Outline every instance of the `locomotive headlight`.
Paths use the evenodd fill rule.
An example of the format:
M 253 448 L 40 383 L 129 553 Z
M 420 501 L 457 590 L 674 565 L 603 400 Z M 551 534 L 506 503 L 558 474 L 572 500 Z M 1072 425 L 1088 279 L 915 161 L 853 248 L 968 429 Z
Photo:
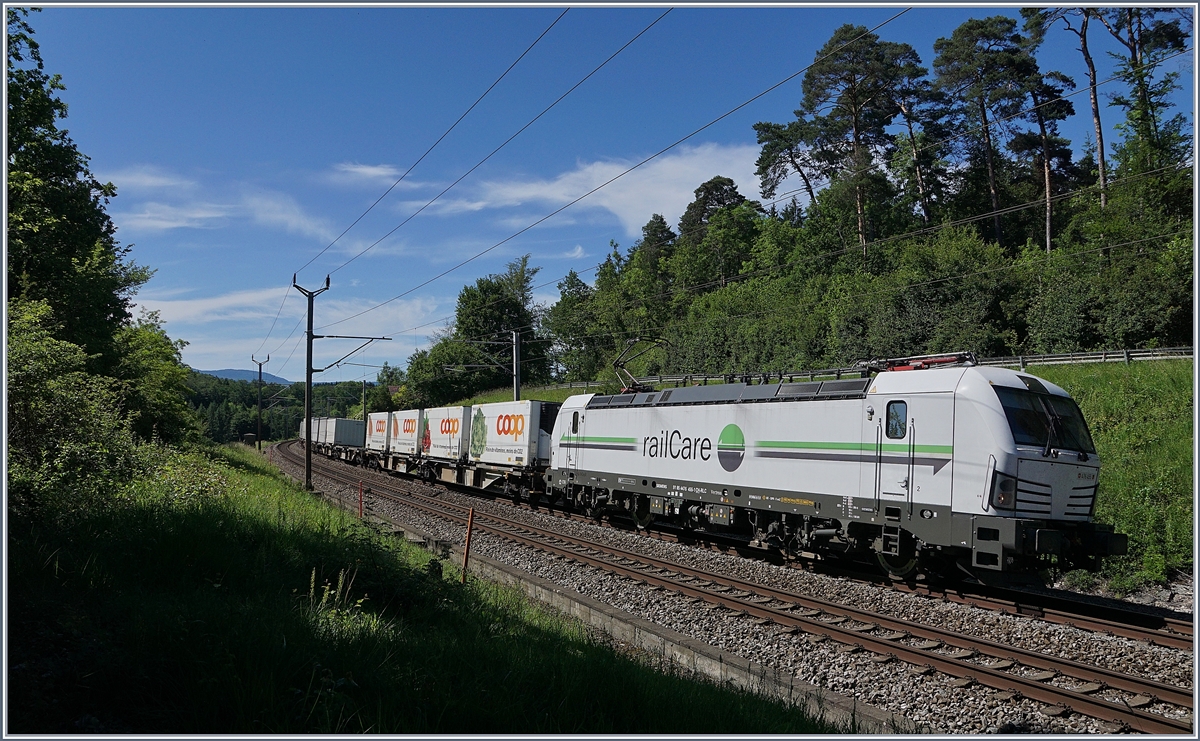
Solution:
M 993 507 L 1000 509 L 1011 509 L 1015 506 L 1016 484 L 1016 478 L 996 471 L 993 476 L 991 499 Z

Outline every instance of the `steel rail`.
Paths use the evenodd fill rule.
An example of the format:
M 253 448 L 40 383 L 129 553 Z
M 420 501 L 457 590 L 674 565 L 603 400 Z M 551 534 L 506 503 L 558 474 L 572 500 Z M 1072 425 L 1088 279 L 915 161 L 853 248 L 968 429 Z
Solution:
M 547 543 L 544 538 L 568 542 L 574 539 L 551 531 L 484 513 L 479 526 L 499 537 L 688 596 L 725 607 L 770 622 L 818 634 L 886 656 L 893 656 L 912 664 L 929 666 L 950 675 L 967 679 L 1053 705 L 1065 705 L 1078 712 L 1147 733 L 1189 733 L 1193 729 L 1190 720 L 1170 718 L 1098 698 L 1082 692 L 1044 684 L 1040 678 L 1029 678 L 1007 673 L 1002 662 L 1015 662 L 1101 684 L 1090 691 L 1106 686 L 1150 696 L 1183 707 L 1192 708 L 1192 692 L 1151 680 L 1129 677 L 1107 670 L 929 627 L 741 581 L 613 547 L 579 540 L 578 547 L 708 582 L 707 586 L 693 586 L 629 565 L 616 564 L 602 556 L 583 553 L 571 547 Z M 862 623 L 865 627 L 855 630 L 805 616 L 745 600 L 764 597 Z M 465 523 L 466 515 L 456 515 L 445 510 L 466 510 L 460 505 L 438 501 L 420 494 L 408 492 L 389 495 L 396 500 L 410 499 L 436 501 L 436 506 L 416 501 L 404 502 L 427 512 Z M 978 653 L 1000 659 L 999 665 L 986 666 L 964 662 Z M 968 654 L 961 657 L 934 653 L 944 645 L 956 646 Z M 739 597 L 716 593 L 707 588 L 713 585 L 747 592 Z M 894 641 L 911 636 L 926 638 L 926 644 L 911 647 Z M 872 636 L 868 631 L 878 627 L 893 631 L 888 637 Z M 521 530 L 537 537 L 522 536 Z M 388 498 L 388 493 L 374 492 Z
M 1057 624 L 1144 641 L 1164 647 L 1194 651 L 1193 624 L 1184 620 L 1110 607 L 1096 606 L 1051 595 L 1044 595 L 1034 592 L 1017 594 L 1007 588 L 1001 592 L 1014 595 L 1008 598 L 969 593 L 962 589 L 935 589 L 927 587 L 912 588 L 901 585 L 892 585 L 899 591 L 945 599 L 950 601 L 1037 619 Z M 1104 612 L 1110 615 L 1121 615 L 1119 619 L 1087 615 L 1081 611 L 1090 609 Z M 1039 604 L 1037 600 L 1048 600 L 1058 605 L 1072 604 L 1071 610 Z M 1161 624 L 1164 628 L 1148 627 L 1147 622 Z
M 1086 681 L 1102 682 L 1111 687 L 1137 693 L 1153 694 L 1163 701 L 1189 708 L 1193 707 L 1192 692 L 1151 680 L 1130 677 L 1104 668 L 1080 663 L 928 626 L 920 626 L 871 611 L 854 608 L 712 573 L 665 559 L 634 553 L 615 547 L 575 538 L 569 538 L 583 546 L 621 558 L 738 590 L 838 616 L 878 626 L 896 632 L 905 632 L 927 640 L 937 640 L 954 647 L 975 651 L 994 658 L 1017 662 L 1039 669 L 1059 671 L 1068 676 Z M 517 523 L 494 514 L 485 514 L 489 519 L 551 539 L 566 540 L 565 536 L 527 523 Z
M 1010 674 L 1001 669 L 964 662 L 978 653 L 1005 660 L 1067 674 L 1073 678 L 1103 682 L 1117 689 L 1151 695 L 1161 700 L 1191 707 L 1191 693 L 1158 682 L 1127 677 L 1111 671 L 956 634 L 841 606 L 830 605 L 821 611 L 865 624 L 866 628 L 855 630 L 807 616 L 790 614 L 786 609 L 769 607 L 746 601 L 749 596 L 770 597 L 800 606 L 822 602 L 683 567 L 694 578 L 748 593 L 742 597 L 715 593 L 706 586 L 691 585 L 629 565 L 614 563 L 604 555 L 639 563 L 664 562 L 601 545 L 580 540 L 579 547 L 601 555 L 594 555 L 519 534 L 521 530 L 534 534 L 540 529 L 487 514 L 481 519 L 502 523 L 498 526 L 476 523 L 498 537 L 700 600 L 776 624 L 793 627 L 914 664 L 928 666 L 954 677 L 969 678 L 979 683 L 1053 705 L 1065 705 L 1082 714 L 1119 724 L 1146 733 L 1189 733 L 1192 729 L 1191 722 L 1139 710 L 1080 692 L 1046 684 L 1039 679 Z M 935 645 L 924 647 L 907 646 L 894 641 L 907 636 L 923 637 Z M 967 650 L 971 655 L 959 658 L 934 652 L 944 644 Z M 867 632 L 875 626 L 892 630 L 892 637 L 874 636 Z M 423 510 L 431 513 L 437 508 L 421 505 Z M 568 540 L 561 535 L 551 534 L 555 540 Z
M 991 610 L 1040 619 L 1053 623 L 1142 641 L 1169 648 L 1195 651 L 1192 621 L 1106 606 L 1096 606 L 1064 597 L 1004 588 L 987 588 L 1009 596 L 1005 598 L 980 593 L 972 594 L 966 589 L 935 588 L 867 577 L 849 570 L 838 569 L 834 572 L 841 576 L 889 586 L 897 591 L 941 599 Z M 648 528 L 640 531 L 643 536 L 665 541 L 682 543 L 721 553 L 734 552 L 743 557 L 755 558 L 782 566 L 785 561 L 772 557 L 774 552 L 750 547 L 728 538 L 685 537 L 672 531 Z M 520 507 L 573 521 L 595 522 L 595 518 L 553 507 L 542 508 L 522 501 Z M 477 497 L 478 489 L 439 481 L 445 487 Z M 1087 610 L 1107 613 L 1109 618 L 1084 614 Z

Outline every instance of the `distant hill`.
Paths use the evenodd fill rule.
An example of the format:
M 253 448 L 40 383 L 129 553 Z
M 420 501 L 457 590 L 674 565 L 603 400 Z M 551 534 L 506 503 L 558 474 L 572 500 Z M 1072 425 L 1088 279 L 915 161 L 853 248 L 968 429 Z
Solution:
M 221 378 L 233 380 L 248 381 L 255 382 L 258 378 L 258 370 L 252 370 L 230 369 L 212 370 L 208 370 L 192 369 L 199 373 L 205 374 Z M 264 371 L 262 375 L 263 384 L 270 383 L 289 385 L 293 382 L 271 374 Z

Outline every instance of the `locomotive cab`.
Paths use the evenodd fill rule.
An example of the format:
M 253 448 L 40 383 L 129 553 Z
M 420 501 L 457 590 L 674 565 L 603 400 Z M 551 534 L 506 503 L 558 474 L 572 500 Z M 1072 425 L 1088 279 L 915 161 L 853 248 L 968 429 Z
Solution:
M 956 391 L 956 509 L 960 514 L 958 540 L 971 548 L 970 567 L 981 570 L 1029 570 L 1053 556 L 1065 567 L 1096 568 L 1100 557 L 1125 554 L 1127 537 L 1092 521 L 1101 464 L 1085 420 L 1074 400 L 1060 387 L 1031 375 L 998 368 L 974 368 L 964 374 Z

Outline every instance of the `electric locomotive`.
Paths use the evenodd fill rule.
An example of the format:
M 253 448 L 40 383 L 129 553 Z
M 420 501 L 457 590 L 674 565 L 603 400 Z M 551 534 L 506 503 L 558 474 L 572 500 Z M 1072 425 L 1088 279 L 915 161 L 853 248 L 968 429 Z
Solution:
M 1061 387 L 1023 372 L 976 365 L 970 353 L 864 363 L 857 378 L 755 385 L 736 383 L 606 395 L 588 394 L 569 397 L 555 422 L 546 480 L 552 495 L 582 509 L 622 508 L 642 527 L 659 518 L 687 527 L 747 533 L 754 544 L 801 553 L 876 559 L 893 576 L 964 571 L 970 575 L 1035 571 L 1053 557 L 1066 567 L 1096 568 L 1101 557 L 1126 553 L 1127 537 L 1092 521 L 1100 464 L 1088 427 L 1076 403 Z

